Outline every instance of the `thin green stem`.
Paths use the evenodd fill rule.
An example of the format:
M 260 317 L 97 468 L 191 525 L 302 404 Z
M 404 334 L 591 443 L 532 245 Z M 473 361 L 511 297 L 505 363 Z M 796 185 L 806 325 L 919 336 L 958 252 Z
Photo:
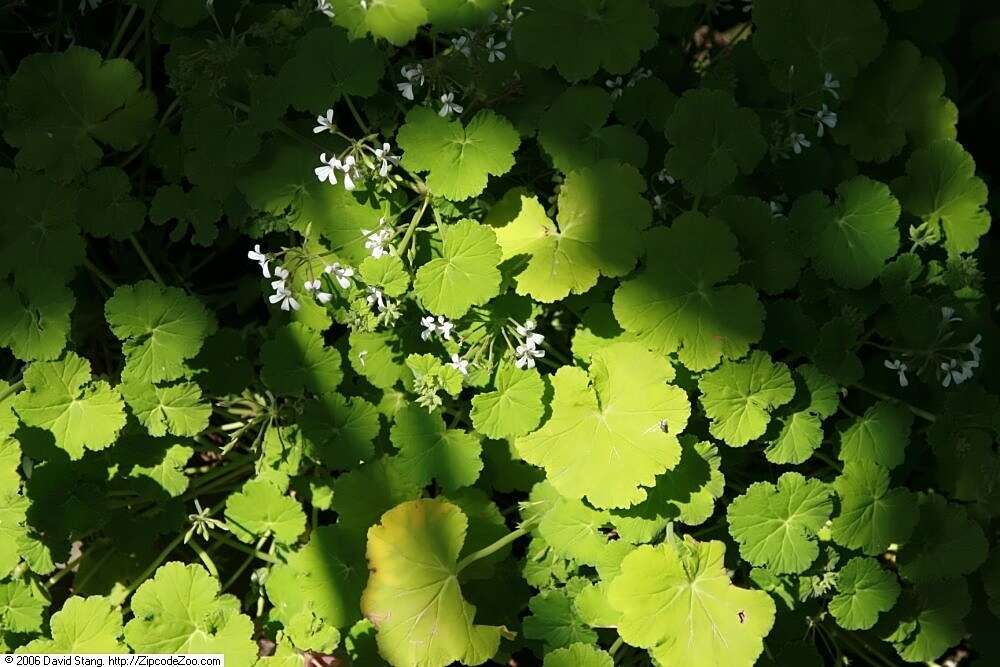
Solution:
M 130 234 L 128 238 L 131 244 L 136 251 L 140 259 L 156 282 L 162 285 L 165 284 L 162 278 L 155 268 L 154 266 L 134 235 Z
M 217 579 L 220 579 L 219 571 L 213 560 L 203 547 L 193 540 L 188 543 L 188 545 L 196 554 L 208 570 L 211 575 Z
M 342 97 L 346 103 L 352 115 L 359 126 L 366 135 L 371 134 L 371 133 L 366 123 L 365 123 L 350 97 L 347 95 L 343 95 Z
M 531 524 L 540 520 L 541 516 L 539 515 L 523 523 L 518 529 L 514 530 L 491 544 L 470 554 L 457 563 L 456 574 L 461 572 L 470 565 L 497 552 L 515 541 L 519 538 L 529 533 Z
M 281 561 L 277 558 L 269 554 L 234 540 L 232 540 L 216 531 L 211 531 L 212 538 L 219 542 L 237 550 L 241 551 L 254 557 L 272 564 L 279 564 Z
M 430 198 L 429 194 L 424 194 L 423 203 L 418 211 L 413 217 L 404 233 L 404 235 L 397 247 L 397 255 L 402 256 L 406 251 L 417 227 L 425 212 L 429 204 Z
M 83 261 L 85 268 L 90 272 L 99 280 L 108 287 L 113 290 L 117 289 L 118 285 L 114 280 L 109 277 L 98 267 L 89 260 L 85 258 Z
M 6 390 L 0 391 L 0 402 L 2 402 L 19 391 L 23 389 L 25 386 L 23 379 L 9 386 Z
M 106 53 L 105 58 L 110 58 L 115 52 L 122 39 L 127 28 L 139 7 L 139 5 L 132 5 L 123 20 L 119 25 L 118 29 L 115 34 L 110 46 Z
M 623 644 L 623 639 L 619 636 L 611 646 L 608 651 L 611 657 L 614 658 L 614 657 Z
M 832 468 L 838 472 L 842 472 L 843 469 L 841 465 L 837 462 L 818 449 L 813 452 L 814 456 L 825 463 Z
M 45 586 L 47 589 L 58 583 L 63 578 L 72 572 L 83 558 L 83 554 L 80 554 L 64 565 L 58 572 L 53 575 L 46 581 Z
M 255 556 L 254 554 L 248 554 L 247 556 L 222 586 L 220 592 L 224 592 L 230 588 L 239 578 L 254 560 Z M 267 536 L 260 538 L 256 544 L 255 548 L 258 552 L 267 540 Z
M 851 386 L 882 400 L 896 403 L 908 409 L 915 415 L 929 422 L 935 422 L 937 418 L 934 414 L 891 395 L 860 384 L 856 384 Z

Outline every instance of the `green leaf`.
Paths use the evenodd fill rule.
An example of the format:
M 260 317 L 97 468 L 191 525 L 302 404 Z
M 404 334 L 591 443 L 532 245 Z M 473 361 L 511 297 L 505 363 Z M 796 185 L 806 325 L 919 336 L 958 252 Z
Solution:
M 222 206 L 205 188 L 197 186 L 187 191 L 177 185 L 167 185 L 158 189 L 150 205 L 149 218 L 155 225 L 161 226 L 171 221 L 177 221 L 169 235 L 172 241 L 179 241 L 185 238 L 191 229 L 191 242 L 203 246 L 211 246 L 218 236 L 217 224 L 223 213 Z
M 502 0 L 422 0 L 428 12 L 430 22 L 437 30 L 442 32 L 457 31 L 462 28 L 470 28 L 482 25 L 488 21 L 491 15 L 500 15 L 503 4 Z
M 605 159 L 630 163 L 639 169 L 646 163 L 648 148 L 645 140 L 633 131 L 621 125 L 605 126 L 611 114 L 612 108 L 611 95 L 596 86 L 570 87 L 558 97 L 542 117 L 539 124 L 538 140 L 557 168 L 566 173 L 586 167 Z
M 579 642 L 590 644 L 596 642 L 598 638 L 597 633 L 585 625 L 583 621 L 574 609 L 573 600 L 576 596 L 576 591 L 585 580 L 575 578 L 564 588 L 544 590 L 531 598 L 529 602 L 530 614 L 523 619 L 523 630 L 525 638 L 542 641 L 546 649 L 563 648 Z
M 67 452 L 72 459 L 80 459 L 87 449 L 100 450 L 112 445 L 126 420 L 123 401 L 119 392 L 104 381 L 92 381 L 90 362 L 70 352 L 61 361 L 35 362 L 26 368 L 23 377 L 26 390 L 18 394 L 14 400 L 14 410 L 25 424 L 45 429 L 53 434 L 56 445 Z
M 43 176 L 23 175 L 18 180 L 6 182 L 0 177 L 0 196 L 10 203 L 0 221 L 0 274 L 13 273 L 19 283 L 24 284 L 38 280 L 40 268 L 49 280 L 67 282 L 84 260 L 84 243 L 76 222 L 77 204 L 77 191 L 57 184 Z
M 767 145 L 760 132 L 760 121 L 754 112 L 740 107 L 729 93 L 716 90 L 699 89 L 687 91 L 678 101 L 666 125 L 666 136 L 672 145 L 666 156 L 665 166 L 670 175 L 680 180 L 688 191 L 696 195 L 718 195 L 734 182 L 738 174 L 750 175 L 767 150 Z
M 745 493 L 732 501 L 727 510 L 730 533 L 739 544 L 741 556 L 753 565 L 764 566 L 776 574 L 804 572 L 820 553 L 815 536 L 829 518 L 833 508 L 830 489 L 821 481 L 804 477 L 800 473 L 788 472 L 779 477 L 777 484 L 758 482 L 751 485 Z
M 7 102 L 12 111 L 4 137 L 9 144 L 20 149 L 16 157 L 17 165 L 24 170 L 45 170 L 54 176 L 73 177 L 98 165 L 104 154 L 103 144 L 119 151 L 130 150 L 137 145 L 150 133 L 157 100 L 150 90 L 141 90 L 141 76 L 133 64 L 125 59 L 103 60 L 96 51 L 75 46 L 62 53 L 36 53 L 23 59 L 8 85 Z
M 712 209 L 711 216 L 725 222 L 737 237 L 743 261 L 736 279 L 755 285 L 768 294 L 778 294 L 796 286 L 804 259 L 792 243 L 792 229 L 784 217 L 775 217 L 767 203 L 757 198 L 729 196 Z
M 51 638 L 38 638 L 27 644 L 21 651 L 27 653 L 71 653 L 76 654 L 99 653 L 124 653 L 128 650 L 121 641 L 123 626 L 121 610 L 112 606 L 106 597 L 98 596 L 85 597 L 71 596 L 50 619 Z
M 353 469 L 363 462 L 371 459 L 375 452 L 373 442 L 380 429 L 377 407 L 363 399 L 332 393 L 323 395 L 305 404 L 300 422 L 303 433 L 308 441 L 307 452 L 310 457 L 335 470 Z
M 764 649 L 763 640 L 774 624 L 775 606 L 767 592 L 738 588 L 732 584 L 724 563 L 725 545 L 719 541 L 700 543 L 686 536 L 683 542 L 666 543 L 656 546 L 642 546 L 626 556 L 621 565 L 621 574 L 610 583 L 609 597 L 613 605 L 624 614 L 618 628 L 620 636 L 631 645 L 646 648 L 659 663 L 694 667 L 752 667 Z
M 769 462 L 783 464 L 799 464 L 809 459 L 814 451 L 822 444 L 823 434 L 821 418 L 813 412 L 807 411 L 799 411 L 780 419 L 782 427 L 776 438 L 768 444 L 765 450 L 765 456 Z
M 236 664 L 251 664 L 257 655 L 257 645 L 252 639 L 253 623 L 247 616 L 240 614 L 240 604 L 237 598 L 229 594 L 219 595 L 220 583 L 199 565 L 170 562 L 158 568 L 154 576 L 142 583 L 131 598 L 131 607 L 134 617 L 125 626 L 124 633 L 126 641 L 135 652 L 150 653 L 223 653 L 227 662 L 232 661 Z
M 473 425 L 477 431 L 490 438 L 505 438 L 510 439 L 528 434 L 538 426 L 544 413 L 543 396 L 545 392 L 545 386 L 538 371 L 533 369 L 520 370 L 508 362 L 498 366 L 494 382 L 495 391 L 480 393 L 472 398 L 470 415 Z
M 848 630 L 866 630 L 874 626 L 880 613 L 892 609 L 900 593 L 900 587 L 894 575 L 881 567 L 877 561 L 871 558 L 856 557 L 850 560 L 837 574 L 837 593 L 829 603 L 830 612 L 837 621 L 840 626 Z
M 267 480 L 255 479 L 244 484 L 240 491 L 227 497 L 225 513 L 227 524 L 232 534 L 242 541 L 252 543 L 263 537 L 273 535 L 276 542 L 280 544 L 290 544 L 296 542 L 305 529 L 306 517 L 299 502 L 286 495 L 276 486 Z
M 337 249 L 338 256 L 357 265 L 370 256 L 370 252 L 365 246 L 366 237 L 361 230 L 374 230 L 379 228 L 381 215 L 378 209 L 373 206 L 360 203 L 352 194 L 341 187 L 333 187 L 326 183 L 316 183 L 313 178 L 311 184 L 302 191 L 302 199 L 294 227 L 303 232 L 308 228 L 326 240 L 330 246 Z
M 369 527 L 376 523 L 381 515 L 399 504 L 417 498 L 422 490 L 402 468 L 397 458 L 380 457 L 357 469 L 338 476 L 334 483 L 332 508 L 339 515 L 337 524 L 345 530 L 353 532 L 363 538 Z
M 47 605 L 45 601 L 35 596 L 30 585 L 22 580 L 16 580 L 0 584 L 0 627 L 7 632 L 17 632 L 21 633 L 36 632 L 42 630 L 42 615 Z
M 8 347 L 15 356 L 23 361 L 51 360 L 60 356 L 66 344 L 70 331 L 70 316 L 75 304 L 74 293 L 57 279 L 41 274 L 36 279 L 19 284 L 15 287 L 6 287 L 0 283 L 0 346 Z
M 482 449 L 478 436 L 456 429 L 447 429 L 440 413 L 431 413 L 412 403 L 398 413 L 390 435 L 393 444 L 398 448 L 401 468 L 416 485 L 423 486 L 434 480 L 446 491 L 472 485 L 478 477 L 483 465 L 481 458 Z
M 879 57 L 859 78 L 850 99 L 845 102 L 833 134 L 838 143 L 849 146 L 852 156 L 863 161 L 885 162 L 902 151 L 908 142 L 917 147 L 922 147 L 937 139 L 955 139 L 958 113 L 956 106 L 945 97 L 945 78 L 941 67 L 933 57 L 924 57 L 914 45 L 908 42 L 896 42 L 888 46 Z
M 363 39 L 350 40 L 345 30 L 329 27 L 312 29 L 296 41 L 295 55 L 284 63 L 278 76 L 278 86 L 284 99 L 296 109 L 322 115 L 345 95 L 356 97 L 370 97 L 376 93 L 385 68 L 385 54 L 371 40 Z
M 834 541 L 840 545 L 874 555 L 884 552 L 892 543 L 904 543 L 910 538 L 918 518 L 916 496 L 904 488 L 889 489 L 889 471 L 868 458 L 847 462 L 841 475 L 835 479 L 833 485 L 840 499 L 840 513 L 832 521 L 831 534 Z
M 923 662 L 934 661 L 951 647 L 959 643 L 967 632 L 964 621 L 972 606 L 967 583 L 963 578 L 918 584 L 906 604 L 906 609 L 896 631 L 889 637 L 901 658 L 909 662 Z
M 339 351 L 325 346 L 322 335 L 299 323 L 291 323 L 277 330 L 274 336 L 262 344 L 260 356 L 262 365 L 261 377 L 265 384 L 275 392 L 288 395 L 301 394 L 305 389 L 319 396 L 335 392 L 343 377 L 342 360 Z
M 645 486 L 654 486 L 656 476 L 675 467 L 680 459 L 681 448 L 676 435 L 683 430 L 690 413 L 690 406 L 683 390 L 668 384 L 674 377 L 673 369 L 665 360 L 631 343 L 619 343 L 595 352 L 588 373 L 579 368 L 563 366 L 553 377 L 554 392 L 551 417 L 534 433 L 517 439 L 516 446 L 525 461 L 544 468 L 550 481 L 560 493 L 570 498 L 586 498 L 597 507 L 626 507 L 642 502 L 646 496 Z
M 600 276 L 621 277 L 632 271 L 642 251 L 642 230 L 649 226 L 652 218 L 651 208 L 643 196 L 645 185 L 639 173 L 630 166 L 604 161 L 568 175 L 560 190 L 556 223 L 549 219 L 537 198 L 522 197 L 520 213 L 512 222 L 497 230 L 497 238 L 506 259 L 527 257 L 527 265 L 516 276 L 517 292 L 549 304 L 572 293 L 581 294 L 594 286 Z
M 401 504 L 383 515 L 380 524 L 369 530 L 367 552 L 370 574 L 361 601 L 362 612 L 376 625 L 379 651 L 384 658 L 397 667 L 445 667 L 456 661 L 478 665 L 493 656 L 498 649 L 501 627 L 474 624 L 475 608 L 464 600 L 458 581 L 458 557 L 465 539 L 469 520 L 456 506 L 442 500 L 424 499 Z
M 186 362 L 197 354 L 207 336 L 214 332 L 216 327 L 215 320 L 198 299 L 177 288 L 162 286 L 147 279 L 134 284 L 119 287 L 105 305 L 105 316 L 115 336 L 122 341 L 126 363 L 122 373 L 123 381 L 158 382 L 178 379 L 189 373 Z
M 953 140 L 942 139 L 914 152 L 907 161 L 906 174 L 892 183 L 905 211 L 920 218 L 939 233 L 944 233 L 944 245 L 951 256 L 975 251 L 979 244 L 979 238 L 988 231 L 991 221 L 990 213 L 985 208 L 989 195 L 986 183 L 975 175 L 976 167 L 972 156 Z
M 465 127 L 460 120 L 447 120 L 425 107 L 416 107 L 407 114 L 405 123 L 398 132 L 397 140 L 403 151 L 402 163 L 408 169 L 420 172 L 428 172 L 427 185 L 432 193 L 454 201 L 461 201 L 480 194 L 485 189 L 489 175 L 500 176 L 508 172 L 514 165 L 513 155 L 520 142 L 519 136 L 507 119 L 489 110 L 481 110 Z
M 657 38 L 656 17 L 646 0 L 622 0 L 612 3 L 597 3 L 590 0 L 567 0 L 562 2 L 538 4 L 533 11 L 523 13 L 515 22 L 512 42 L 519 56 L 530 63 L 543 67 L 555 66 L 561 75 L 569 81 L 577 81 L 591 77 L 601 68 L 612 74 L 625 74 L 637 64 L 641 52 L 654 46 Z
M 359 274 L 363 282 L 367 285 L 377 287 L 390 297 L 400 297 L 406 293 L 410 285 L 410 276 L 398 255 L 384 255 L 378 258 L 368 256 L 363 260 L 359 268 Z
M 800 234 L 800 248 L 812 258 L 813 266 L 822 277 L 831 279 L 843 288 L 859 289 L 867 286 L 882 273 L 886 262 L 894 256 L 899 248 L 900 236 L 896 225 L 901 207 L 886 185 L 863 176 L 857 176 L 837 186 L 838 200 L 832 205 L 824 194 L 816 192 L 798 198 L 789 215 L 792 224 Z
M 164 386 L 159 386 L 136 381 L 122 383 L 121 388 L 123 396 L 135 415 L 152 436 L 163 436 L 167 434 L 186 436 L 196 436 L 207 427 L 212 408 L 210 404 L 203 401 L 201 389 L 195 383 L 185 382 Z
M 613 658 L 606 652 L 595 646 L 583 643 L 577 643 L 557 649 L 546 654 L 543 661 L 543 667 L 614 667 Z
M 613 296 L 614 315 L 625 330 L 635 335 L 652 350 L 664 355 L 676 352 L 681 362 L 694 372 L 714 367 L 723 358 L 739 358 L 746 354 L 751 344 L 759 339 L 763 330 L 764 311 L 753 289 L 746 285 L 718 285 L 735 274 L 741 262 L 736 249 L 736 240 L 723 223 L 696 213 L 686 213 L 676 218 L 669 229 L 657 228 L 648 233 L 646 239 L 647 266 L 634 278 L 624 281 Z
M 414 289 L 426 311 L 452 318 L 459 318 L 465 315 L 472 306 L 483 305 L 500 292 L 501 275 L 498 266 L 502 256 L 493 229 L 466 218 L 456 224 L 438 227 L 442 241 L 440 254 L 419 268 L 414 281 Z
M 841 435 L 841 443 L 839 458 L 843 461 L 870 461 L 891 469 L 901 464 L 905 458 L 905 451 L 910 437 L 913 415 L 905 408 L 897 404 L 884 401 L 880 401 L 865 411 L 864 415 L 855 419 Z
M 131 185 L 127 173 L 116 167 L 104 167 L 88 175 L 85 189 L 81 192 L 79 204 L 79 214 L 80 226 L 90 235 L 100 237 L 110 237 L 121 240 L 138 231 L 145 222 L 147 204 L 131 196 Z
M 388 389 L 394 386 L 404 376 L 406 355 L 401 340 L 391 332 L 363 332 L 355 330 L 351 332 L 349 339 L 350 349 L 349 358 L 352 368 L 377 388 Z
M 899 552 L 897 560 L 901 576 L 905 579 L 919 583 L 955 577 L 973 572 L 986 560 L 989 546 L 981 528 L 969 515 L 963 506 L 950 503 L 940 495 L 927 494 L 920 501 L 920 517 L 914 530 L 914 539 L 903 546 Z
M 793 399 L 795 392 L 795 385 L 787 366 L 781 363 L 774 363 L 766 352 L 754 351 L 747 360 L 738 362 L 726 361 L 717 369 L 703 375 L 699 382 L 699 388 L 702 393 L 701 402 L 711 422 L 709 430 L 712 435 L 723 440 L 731 446 L 742 446 L 764 434 L 770 419 L 770 412 Z
M 355 38 L 369 33 L 376 37 L 383 37 L 395 46 L 403 46 L 415 38 L 418 28 L 428 20 L 428 14 L 421 0 L 379 0 L 366 5 L 353 0 L 332 0 L 337 24 L 347 27 Z
M 21 549 L 19 544 L 26 535 L 25 521 L 30 502 L 20 494 L 20 477 L 15 469 L 12 474 L 4 470 L 4 476 L 10 475 L 14 478 L 10 483 L 5 478 L 0 478 L 0 578 L 6 578 L 21 560 Z M 17 454 L 20 461 L 20 450 L 7 444 L 0 446 L 0 451 L 6 455 Z M 17 443 L 13 439 L 5 443 Z

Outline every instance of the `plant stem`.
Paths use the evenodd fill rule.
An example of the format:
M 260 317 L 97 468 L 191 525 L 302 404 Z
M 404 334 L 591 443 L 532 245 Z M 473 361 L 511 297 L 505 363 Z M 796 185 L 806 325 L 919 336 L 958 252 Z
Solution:
M 108 287 L 113 290 L 117 289 L 118 286 L 116 282 L 109 277 L 100 269 L 86 258 L 83 261 L 84 267 L 94 275 L 98 279 Z
M 153 265 L 148 256 L 143 249 L 134 235 L 130 234 L 128 238 L 131 244 L 136 251 L 144 265 L 156 282 L 161 285 L 165 284 L 162 278 Z
M 928 411 L 924 410 L 898 398 L 860 384 L 856 384 L 851 386 L 880 399 L 898 404 L 907 408 L 915 415 L 929 422 L 935 422 L 937 418 L 934 414 Z
M 241 551 L 254 557 L 272 564 L 280 564 L 280 561 L 275 557 L 267 553 L 262 552 L 252 547 L 230 539 L 216 531 L 212 531 L 212 537 L 219 542 L 237 550 Z
M 608 651 L 612 658 L 614 657 L 623 644 L 623 639 L 619 636 L 611 646 Z
M 198 556 L 199 558 L 209 571 L 211 575 L 217 579 L 220 579 L 219 570 L 210 556 L 194 539 L 188 545 Z
M 425 194 L 423 200 L 421 207 L 411 220 L 406 230 L 402 239 L 397 247 L 397 255 L 402 256 L 405 252 L 416 229 L 428 206 L 430 198 L 429 194 Z
M 495 553 L 513 542 L 519 538 L 529 533 L 531 524 L 539 520 L 542 517 L 538 516 L 525 522 L 517 529 L 512 531 L 505 536 L 485 547 L 470 554 L 457 563 L 456 574 L 460 573 L 467 567 L 477 561 L 487 557 Z
M 23 389 L 25 385 L 23 380 L 21 380 L 7 388 L 6 390 L 0 391 L 0 402 L 2 402 L 14 394 Z
M 367 125 L 361 117 L 357 109 L 348 95 L 342 95 L 343 98 L 355 120 L 365 135 L 371 134 L 371 133 Z
M 67 563 L 55 574 L 48 579 L 45 585 L 46 588 L 50 588 L 63 578 L 72 572 L 82 559 L 83 555 L 81 554 Z
M 814 456 L 825 463 L 832 468 L 838 472 L 842 472 L 842 466 L 837 462 L 818 449 L 813 452 Z
M 237 568 L 234 572 L 221 587 L 220 592 L 224 592 L 230 588 L 238 579 L 255 558 L 255 554 L 248 554 L 246 558 Z M 267 536 L 260 538 L 256 544 L 255 548 L 258 552 L 267 539 Z
M 138 9 L 138 5 L 132 5 L 119 26 L 109 48 L 106 53 L 105 58 L 111 58 L 120 43 L 129 24 Z

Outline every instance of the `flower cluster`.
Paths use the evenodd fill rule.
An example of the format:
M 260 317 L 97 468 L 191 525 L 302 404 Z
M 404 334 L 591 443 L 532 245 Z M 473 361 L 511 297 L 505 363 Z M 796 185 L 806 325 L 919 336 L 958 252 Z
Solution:
M 393 167 L 399 164 L 399 156 L 393 154 L 391 144 L 384 142 L 374 147 L 362 142 L 352 142 L 352 147 L 344 156 L 330 155 L 323 151 L 320 156 L 320 166 L 314 168 L 314 174 L 319 181 L 337 185 L 341 180 L 346 191 L 354 191 L 359 181 L 374 174 L 383 180 L 388 178 Z M 330 133 L 346 138 L 339 131 L 334 121 L 334 112 L 332 108 L 324 114 L 316 117 L 316 124 L 313 129 L 314 134 Z
M 543 335 L 535 331 L 536 323 L 529 319 L 522 325 L 517 325 L 515 330 L 522 342 L 515 347 L 516 367 L 522 369 L 535 367 L 537 359 L 545 357 L 545 350 L 540 348 L 545 339 Z
M 936 374 L 943 387 L 957 386 L 972 378 L 976 369 L 980 366 L 982 352 L 980 346 L 983 337 L 979 333 L 968 343 L 958 345 L 950 344 L 952 334 L 951 325 L 963 321 L 953 308 L 945 306 L 941 308 L 941 318 L 937 342 L 917 366 L 918 373 L 930 366 Z M 910 365 L 902 357 L 883 361 L 885 368 L 897 372 L 899 386 L 906 387 L 910 384 L 907 375 L 913 364 L 921 361 L 915 351 L 901 350 L 902 356 L 910 360 Z

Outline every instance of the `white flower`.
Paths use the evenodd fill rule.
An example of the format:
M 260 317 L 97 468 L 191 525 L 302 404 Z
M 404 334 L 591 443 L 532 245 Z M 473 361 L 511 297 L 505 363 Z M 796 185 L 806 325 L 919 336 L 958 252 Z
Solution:
M 463 113 L 464 107 L 454 102 L 455 95 L 451 92 L 442 95 L 440 99 L 442 106 L 439 112 L 440 117 L 446 117 L 453 113 L 457 115 Z
M 967 344 L 967 347 L 973 356 L 974 363 L 978 366 L 981 358 L 981 350 L 979 346 L 982 339 L 981 334 L 977 334 L 971 342 Z
M 840 87 L 840 83 L 838 80 L 834 79 L 832 73 L 828 72 L 825 75 L 823 85 L 823 90 L 831 94 L 835 99 L 839 99 L 839 93 L 837 92 Z
M 768 202 L 770 211 L 772 215 L 776 217 L 783 215 L 783 208 L 781 204 L 776 201 L 772 200 Z
M 380 313 L 386 310 L 386 301 L 384 293 L 380 289 L 372 287 L 367 287 L 367 295 L 366 299 L 369 306 L 376 305 Z
M 676 182 L 675 178 L 665 169 L 661 169 L 656 175 L 657 180 L 660 182 L 665 182 L 673 186 Z
M 622 84 L 623 86 L 623 78 L 619 76 L 614 79 L 608 79 L 605 83 L 610 92 L 612 100 L 620 97 L 623 93 Z
M 317 10 L 330 18 L 334 18 L 335 14 L 334 10 L 329 0 L 317 0 L 316 12 Z
M 374 153 L 376 157 L 381 163 L 378 173 L 383 179 L 387 176 L 392 166 L 397 165 L 399 160 L 399 156 L 391 154 L 391 147 L 389 143 L 383 143 L 381 148 L 375 149 Z
M 359 177 L 354 156 L 349 155 L 340 166 L 343 173 L 344 185 L 345 190 L 352 191 L 357 187 L 353 179 Z
M 334 116 L 334 110 L 330 107 L 324 115 L 319 115 L 316 119 L 317 124 L 313 129 L 314 134 L 317 134 L 325 132 L 334 132 L 335 128 L 333 116 Z
M 944 362 L 940 364 L 941 370 L 945 372 L 942 381 L 942 386 L 947 387 L 952 383 L 958 385 L 972 377 L 972 367 L 964 364 L 960 367 L 957 359 L 952 359 L 948 362 Z
M 275 277 L 282 281 L 286 281 L 290 275 L 288 270 L 283 267 L 279 266 L 275 268 L 274 273 Z M 271 284 L 274 285 L 274 283 Z
M 422 65 L 418 64 L 403 66 L 401 69 L 401 73 L 405 80 L 403 83 L 397 84 L 397 88 L 407 100 L 414 100 L 414 87 L 421 87 L 424 83 L 424 74 Z
M 331 185 L 336 185 L 338 181 L 336 175 L 337 171 L 342 166 L 340 160 L 335 156 L 331 156 L 328 161 L 326 153 L 322 153 L 320 159 L 322 166 L 314 168 L 314 172 L 319 182 L 328 181 Z
M 803 133 L 795 132 L 791 132 L 790 138 L 791 146 L 795 154 L 801 154 L 804 148 L 807 148 L 811 146 L 811 142 L 807 140 Z
M 327 266 L 323 269 L 327 274 L 331 275 L 341 288 L 346 289 L 350 287 L 351 283 L 350 278 L 354 276 L 354 270 L 349 266 L 342 266 L 338 261 L 333 264 Z
M 372 257 L 377 259 L 388 254 L 392 254 L 393 250 L 389 242 L 393 233 L 392 230 L 384 225 L 384 218 L 380 218 L 380 228 L 374 232 L 362 229 L 361 233 L 366 238 L 365 243 L 365 247 L 369 250 Z
M 950 307 L 945 306 L 941 308 L 942 322 L 945 324 L 949 324 L 954 322 L 958 322 L 962 321 L 962 318 L 955 315 L 955 309 Z
M 817 121 L 818 129 L 817 134 L 820 138 L 824 136 L 825 128 L 829 128 L 832 129 L 836 127 L 838 118 L 837 114 L 829 110 L 826 104 L 824 103 L 821 109 L 816 112 L 815 117 Z
M 468 36 L 462 35 L 452 39 L 451 42 L 453 48 L 467 57 L 471 57 L 471 42 Z
M 362 9 L 366 11 L 368 10 L 368 4 L 367 0 L 359 0 L 359 3 Z
M 397 84 L 397 88 L 405 99 L 410 100 L 414 100 L 413 83 L 409 81 L 405 81 Z
M 908 369 L 907 365 L 900 360 L 897 359 L 892 361 L 887 360 L 883 361 L 886 368 L 897 372 L 900 386 L 904 387 L 908 386 L 908 380 L 905 374 Z
M 272 275 L 271 274 L 268 266 L 269 262 L 267 255 L 261 252 L 259 244 L 255 244 L 253 250 L 247 252 L 247 258 L 258 263 L 262 271 L 263 277 L 268 278 Z
M 524 345 L 528 348 L 533 350 L 544 343 L 544 335 L 535 332 L 536 323 L 529 319 L 523 324 L 516 327 L 517 334 L 524 338 Z
M 518 345 L 515 350 L 517 358 L 514 365 L 519 369 L 530 368 L 534 368 L 536 364 L 535 359 L 545 357 L 545 351 L 526 345 Z
M 459 354 L 453 353 L 451 356 L 451 362 L 448 364 L 457 370 L 464 376 L 468 376 L 468 367 L 470 362 L 461 358 Z
M 332 299 L 332 294 L 320 290 L 322 285 L 320 279 L 315 279 L 310 281 L 308 280 L 304 282 L 304 287 L 307 292 L 312 293 L 318 302 L 322 304 L 328 304 Z
M 271 282 L 271 286 L 275 293 L 269 297 L 270 303 L 275 304 L 280 303 L 280 308 L 285 311 L 294 310 L 299 310 L 300 305 L 291 292 L 286 286 L 286 280 L 289 274 L 287 270 L 281 267 L 277 267 L 274 272 L 279 279 Z
M 653 76 L 652 70 L 647 68 L 640 68 L 632 74 L 626 87 L 634 87 L 639 82 Z
M 442 316 L 438 316 L 437 321 L 437 331 L 445 340 L 451 340 L 451 332 L 454 327 L 454 324 Z
M 420 322 L 424 329 L 421 333 L 422 340 L 427 341 L 435 334 L 437 329 L 433 314 L 422 317 Z
M 437 316 L 436 322 L 433 315 L 426 315 L 421 320 L 421 324 L 425 329 L 421 334 L 421 338 L 426 341 L 436 334 L 447 340 L 451 340 L 451 333 L 455 325 L 443 316 Z
M 488 54 L 488 61 L 492 63 L 505 60 L 506 56 L 504 50 L 507 46 L 507 42 L 496 42 L 493 36 L 491 36 L 486 43 L 486 47 Z

